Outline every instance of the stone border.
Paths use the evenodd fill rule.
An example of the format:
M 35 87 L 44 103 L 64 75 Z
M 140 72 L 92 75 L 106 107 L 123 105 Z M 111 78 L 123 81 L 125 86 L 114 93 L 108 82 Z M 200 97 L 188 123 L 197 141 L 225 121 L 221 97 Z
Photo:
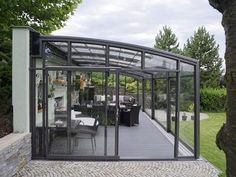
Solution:
M 25 166 L 31 159 L 31 134 L 29 133 L 12 133 L 0 139 L 0 176 L 3 177 L 13 176 Z

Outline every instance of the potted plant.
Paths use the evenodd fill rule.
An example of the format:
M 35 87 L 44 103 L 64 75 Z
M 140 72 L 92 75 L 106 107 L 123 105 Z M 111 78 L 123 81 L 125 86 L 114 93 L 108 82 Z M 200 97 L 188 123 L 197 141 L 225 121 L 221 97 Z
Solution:
M 49 98 L 53 98 L 54 97 L 54 93 L 55 89 L 53 85 L 54 84 L 52 84 L 49 90 L 48 97 Z
M 185 112 L 184 112 L 182 116 L 182 120 L 185 121 L 187 120 L 187 116 Z
M 193 115 L 191 115 L 191 120 L 194 120 L 195 118 L 195 116 Z

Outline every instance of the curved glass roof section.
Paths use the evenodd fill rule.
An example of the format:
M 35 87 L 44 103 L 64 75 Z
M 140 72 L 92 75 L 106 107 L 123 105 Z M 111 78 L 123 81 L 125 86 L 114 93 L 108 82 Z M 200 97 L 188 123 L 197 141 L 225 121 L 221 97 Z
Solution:
M 198 64 L 197 60 L 183 56 L 160 50 L 136 45 L 112 41 L 88 38 L 76 37 L 54 36 L 41 36 L 41 41 L 46 44 L 45 47 L 45 53 L 48 60 L 56 60 L 60 61 L 63 65 L 67 65 L 67 60 L 69 56 L 73 66 L 91 67 L 117 67 L 121 68 L 127 72 L 125 73 L 135 74 L 132 70 L 136 70 L 135 73 L 138 76 L 148 75 L 152 74 L 156 72 L 165 71 L 169 71 L 169 72 L 178 70 L 178 61 L 193 66 Z M 138 72 L 142 69 L 142 73 Z

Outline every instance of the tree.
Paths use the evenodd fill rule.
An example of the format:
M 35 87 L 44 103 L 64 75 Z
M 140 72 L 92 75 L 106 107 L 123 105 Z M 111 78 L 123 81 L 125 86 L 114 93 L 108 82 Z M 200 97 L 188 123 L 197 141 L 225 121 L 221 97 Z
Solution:
M 226 72 L 225 76 L 226 80 L 227 98 L 226 105 L 227 103 L 226 116 L 226 123 L 222 127 L 220 131 L 218 132 L 216 142 L 219 148 L 225 152 L 226 156 L 226 167 L 227 165 L 226 173 L 228 177 L 235 177 L 236 175 L 236 117 L 236 106 L 235 102 L 236 98 L 236 0 L 209 0 L 210 5 L 219 11 L 223 15 L 222 22 L 225 31 L 226 41 L 226 49 L 225 53 L 226 67 Z
M 199 27 L 197 31 L 194 32 L 194 35 L 189 38 L 184 46 L 183 52 L 184 54 L 185 55 L 199 60 L 200 66 L 200 84 L 201 88 L 207 87 L 211 87 L 215 88 L 220 86 L 220 79 L 222 72 L 222 60 L 219 56 L 219 45 L 217 45 L 213 35 L 211 35 L 206 31 L 205 27 Z
M 32 1 L 26 0 L 14 0 L 6 1 L 2 0 L 0 3 L 0 66 L 0 108 L 0 125 L 2 119 L 11 117 L 12 112 L 11 105 L 11 47 L 11 26 L 29 26 L 42 33 L 46 34 L 51 32 L 64 26 L 65 22 L 73 13 L 78 4 L 81 3 L 81 0 L 59 0 L 55 1 L 43 0 L 36 0 Z M 0 127 L 1 130 L 1 124 Z
M 179 46 L 178 40 L 175 34 L 173 33 L 171 28 L 167 26 L 164 26 L 162 30 L 160 30 L 155 39 L 155 43 L 154 48 L 160 49 L 171 52 L 176 53 L 181 53 L 181 49 L 180 51 Z

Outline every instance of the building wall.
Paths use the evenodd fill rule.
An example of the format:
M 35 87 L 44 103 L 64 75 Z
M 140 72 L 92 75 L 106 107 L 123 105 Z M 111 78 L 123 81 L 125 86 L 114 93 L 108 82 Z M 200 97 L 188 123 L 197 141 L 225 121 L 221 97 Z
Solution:
M 29 28 L 25 27 L 14 27 L 13 29 L 12 40 L 13 40 L 12 45 L 12 93 L 13 115 L 13 128 L 14 132 L 30 132 L 30 126 L 29 121 L 30 123 L 29 112 L 30 112 L 29 105 L 29 73 L 30 39 L 30 32 Z
M 31 134 L 29 133 L 12 133 L 0 139 L 0 176 L 3 177 L 9 177 L 14 175 L 25 165 L 31 160 Z

